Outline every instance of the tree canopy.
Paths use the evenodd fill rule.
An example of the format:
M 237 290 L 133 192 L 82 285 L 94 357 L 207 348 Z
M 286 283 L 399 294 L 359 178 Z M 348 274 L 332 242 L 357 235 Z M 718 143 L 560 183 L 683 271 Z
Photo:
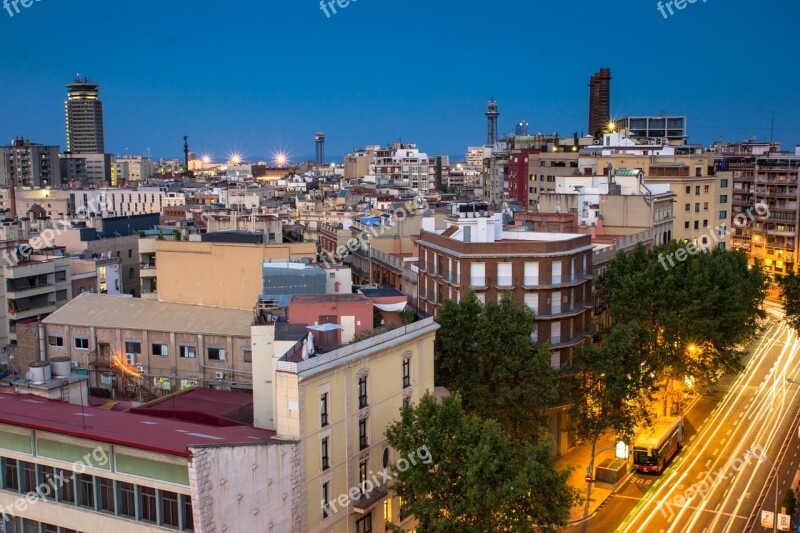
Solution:
M 391 467 L 396 480 L 393 489 L 402 499 L 405 512 L 413 514 L 419 521 L 419 530 L 434 533 L 489 532 L 506 532 L 555 531 L 566 524 L 572 506 L 580 501 L 578 492 L 567 485 L 568 471 L 556 471 L 554 463 L 552 445 L 543 440 L 532 444 L 521 444 L 508 438 L 497 423 L 466 412 L 459 395 L 447 397 L 440 403 L 428 393 L 416 406 L 403 407 L 401 419 L 389 427 L 386 434 L 390 444 L 402 458 L 418 455 L 418 450 L 425 448 L 429 462 L 415 461 L 398 468 L 400 461 Z
M 788 274 L 777 279 L 785 312 L 785 318 L 790 327 L 796 332 L 800 333 L 800 277 L 790 271 Z
M 509 293 L 504 294 L 499 301 L 492 301 L 482 304 L 471 290 L 457 303 L 447 300 L 436 317 L 441 326 L 435 341 L 436 363 L 436 383 L 462 395 L 464 407 L 468 412 L 496 420 L 509 435 L 516 439 L 531 442 L 538 439 L 547 424 L 545 409 L 556 402 L 559 396 L 557 379 L 558 373 L 551 369 L 549 347 L 535 344 L 531 337 L 536 324 L 534 312 L 526 307 L 517 305 Z

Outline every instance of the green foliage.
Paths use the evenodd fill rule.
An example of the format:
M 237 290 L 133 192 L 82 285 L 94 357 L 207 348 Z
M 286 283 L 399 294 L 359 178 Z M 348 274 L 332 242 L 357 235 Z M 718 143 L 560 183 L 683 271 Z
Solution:
M 180 231 L 180 230 L 175 229 L 177 230 L 172 231 L 175 237 L 175 241 L 181 241 L 182 239 L 182 235 Z
M 794 491 L 790 489 L 788 489 L 784 498 L 782 501 L 781 505 L 785 507 L 788 514 L 794 515 L 798 504 L 796 495 Z
M 740 370 L 740 348 L 758 332 L 758 320 L 765 316 L 761 306 L 766 293 L 767 279 L 759 266 L 748 267 L 746 255 L 740 251 L 715 250 L 688 255 L 684 261 L 678 261 L 672 254 L 681 247 L 678 242 L 647 251 L 642 245 L 631 252 L 619 255 L 610 263 L 599 284 L 598 300 L 607 306 L 613 323 L 625 325 L 635 321 L 648 332 L 648 339 L 642 347 L 651 368 L 659 377 L 679 379 L 690 376 L 703 383 L 714 384 L 723 373 Z
M 777 279 L 781 294 L 781 298 L 784 306 L 786 323 L 796 332 L 800 332 L 800 277 L 790 271 L 788 274 Z
M 568 471 L 556 471 L 554 463 L 552 445 L 544 441 L 522 445 L 508 438 L 496 422 L 466 413 L 459 396 L 447 397 L 440 405 L 429 393 L 416 406 L 403 408 L 401 419 L 389 427 L 386 434 L 390 444 L 402 458 L 430 458 L 427 464 L 419 460 L 403 472 L 393 464 L 392 469 L 396 479 L 393 489 L 403 500 L 404 509 L 419 520 L 418 530 L 433 533 L 489 532 L 504 531 L 510 532 L 555 531 L 566 524 L 571 507 L 580 501 L 577 491 L 567 485 Z
M 398 326 L 392 323 L 387 325 L 378 327 L 371 330 L 363 331 L 355 335 L 351 342 L 352 343 L 357 343 L 377 336 L 391 331 L 397 329 Z
M 413 310 L 409 309 L 406 309 L 400 313 L 403 319 L 405 324 L 408 325 L 414 323 L 416 320 L 416 314 Z
M 648 339 L 648 332 L 633 320 L 627 325 L 612 325 L 602 332 L 603 341 L 599 346 L 584 345 L 576 353 L 575 359 L 580 371 L 574 383 L 572 417 L 576 424 L 578 436 L 581 441 L 595 444 L 600 436 L 607 431 L 613 430 L 616 435 L 628 441 L 634 436 L 638 426 L 649 423 L 651 415 L 648 410 L 654 379 L 647 361 L 642 360 L 643 351 Z
M 462 395 L 465 409 L 484 418 L 495 419 L 512 438 L 532 442 L 540 438 L 547 425 L 546 408 L 555 404 L 558 399 L 557 373 L 551 369 L 549 347 L 534 344 L 530 338 L 535 326 L 535 315 L 529 308 L 517 306 L 509 293 L 504 294 L 499 302 L 490 301 L 484 306 L 470 290 L 458 304 L 446 300 L 436 319 L 442 326 L 438 332 L 435 343 L 436 361 L 435 365 L 436 383 Z

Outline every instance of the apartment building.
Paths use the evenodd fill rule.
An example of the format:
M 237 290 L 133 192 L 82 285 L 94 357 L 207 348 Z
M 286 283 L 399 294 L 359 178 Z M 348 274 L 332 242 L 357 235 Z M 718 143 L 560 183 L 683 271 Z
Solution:
M 211 418 L 198 416 L 192 421 L 165 419 L 165 415 L 155 416 L 119 412 L 44 399 L 36 396 L 0 394 L 0 509 L 0 529 L 7 532 L 49 532 L 70 533 L 100 531 L 140 533 L 159 531 L 273 531 L 277 533 L 298 531 L 299 517 L 293 510 L 293 479 L 291 474 L 298 450 L 298 443 L 274 440 L 275 432 L 228 422 L 224 425 L 197 422 Z M 213 396 L 198 404 L 220 406 Z M 76 413 L 89 423 L 75 423 Z
M 388 177 L 394 185 L 404 185 L 414 191 L 424 195 L 433 193 L 437 190 L 436 179 L 436 173 L 437 161 L 435 157 L 429 157 L 427 153 L 422 152 L 413 144 L 395 143 L 393 146 L 378 150 L 370 167 L 370 175 Z
M 772 143 L 747 142 L 716 146 L 716 167 L 720 176 L 732 183 L 732 203 L 731 218 L 732 224 L 731 247 L 745 251 L 752 262 L 759 261 L 769 275 L 779 275 L 798 271 L 798 228 L 800 224 L 800 190 L 797 185 L 800 174 L 800 150 L 793 154 L 780 151 L 780 146 Z M 760 205 L 766 206 L 767 214 L 764 210 Z
M 392 495 L 384 480 L 370 492 L 366 491 L 366 481 L 400 458 L 388 445 L 385 435 L 387 426 L 399 418 L 400 409 L 405 403 L 418 401 L 427 391 L 433 391 L 433 343 L 438 326 L 432 319 L 428 319 L 329 353 L 304 358 L 301 350 L 286 350 L 286 344 L 274 339 L 275 327 L 270 325 L 253 327 L 255 426 L 276 430 L 277 437 L 300 442 L 298 481 L 303 495 L 300 513 L 302 520 L 296 531 L 311 533 L 385 532 L 387 522 L 411 531 L 414 526 L 413 518 L 403 514 L 400 499 Z M 346 495 L 346 505 L 339 504 L 340 495 Z
M 29 140 L 19 138 L 12 141 L 10 146 L 0 146 L 0 186 L 8 188 L 12 180 L 16 183 L 17 187 L 37 187 L 58 186 L 62 185 L 61 171 L 58 146 L 45 146 L 33 143 Z
M 375 154 L 380 150 L 380 146 L 376 145 L 372 146 L 367 146 L 363 149 L 355 150 L 345 156 L 344 163 L 344 178 L 347 180 L 356 180 L 361 179 L 370 174 L 370 167 L 374 162 Z
M 249 334 L 253 318 L 252 305 L 250 310 L 228 309 L 83 293 L 42 321 L 41 336 L 47 339 L 44 358 L 68 357 L 89 374 L 89 386 L 99 395 L 147 398 L 199 385 L 229 390 L 249 391 L 251 387 L 252 357 Z
M 726 249 L 728 247 L 733 188 L 729 179 L 718 176 L 714 163 L 714 154 L 698 146 L 672 146 L 660 144 L 640 144 L 619 134 L 605 135 L 605 145 L 592 151 L 583 161 L 592 166 L 592 175 L 608 175 L 608 168 L 640 169 L 644 174 L 644 184 L 667 184 L 676 196 L 675 220 L 673 228 L 674 240 L 691 242 L 705 247 Z

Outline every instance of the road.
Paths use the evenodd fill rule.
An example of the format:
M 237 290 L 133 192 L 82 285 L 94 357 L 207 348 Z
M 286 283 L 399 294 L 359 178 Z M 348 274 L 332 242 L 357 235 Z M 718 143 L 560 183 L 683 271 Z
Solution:
M 776 462 L 779 467 L 779 501 L 783 498 L 798 469 L 797 413 L 800 408 L 800 387 L 787 381 L 787 377 L 800 382 L 800 342 L 792 331 L 780 320 L 780 309 L 769 305 L 768 310 L 776 319 L 756 348 L 744 371 L 735 379 L 723 401 L 716 407 L 668 470 L 654 482 L 638 504 L 619 527 L 618 532 L 742 532 L 753 526 L 751 518 L 762 509 L 774 509 L 774 487 L 769 463 L 760 461 L 746 452 L 749 447 Z M 756 520 L 755 529 L 761 530 L 760 522 Z

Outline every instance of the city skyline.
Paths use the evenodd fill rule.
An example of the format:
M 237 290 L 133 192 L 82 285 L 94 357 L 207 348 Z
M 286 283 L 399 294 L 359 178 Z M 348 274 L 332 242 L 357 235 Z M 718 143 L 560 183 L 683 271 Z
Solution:
M 484 112 L 491 96 L 501 108 L 499 135 L 512 132 L 519 121 L 528 120 L 531 133 L 586 134 L 588 78 L 600 68 L 610 67 L 614 74 L 611 116 L 668 114 L 688 116 L 689 142 L 707 145 L 718 140 L 769 139 L 774 110 L 774 139 L 790 150 L 800 142 L 800 107 L 792 96 L 797 77 L 773 50 L 792 47 L 790 23 L 800 12 L 800 6 L 785 0 L 757 10 L 744 0 L 696 5 L 664 20 L 654 4 L 623 1 L 603 9 L 578 9 L 573 31 L 563 33 L 549 24 L 532 33 L 525 20 L 559 20 L 559 6 L 505 5 L 493 23 L 471 15 L 481 4 L 467 1 L 459 12 L 410 0 L 403 11 L 361 2 L 328 19 L 314 2 L 251 7 L 248 16 L 235 25 L 216 21 L 211 2 L 196 2 L 188 14 L 179 6 L 163 6 L 159 17 L 182 19 L 190 29 L 213 22 L 224 39 L 161 33 L 146 6 L 131 5 L 124 16 L 134 30 L 122 39 L 111 26 L 96 28 L 96 37 L 89 42 L 69 41 L 67 32 L 89 11 L 104 19 L 118 16 L 116 8 L 93 1 L 75 5 L 47 3 L 0 20 L 6 50 L 34 31 L 46 31 L 54 39 L 26 41 L 23 51 L 0 58 L 4 75 L 0 95 L 13 104 L 0 125 L 0 138 L 26 137 L 34 142 L 66 148 L 63 132 L 64 85 L 79 74 L 100 83 L 104 103 L 107 152 L 118 155 L 151 153 L 153 157 L 182 158 L 182 137 L 189 134 L 194 152 L 213 154 L 218 161 L 235 151 L 250 159 L 263 159 L 278 151 L 290 152 L 294 160 L 313 159 L 315 132 L 326 132 L 328 161 L 334 161 L 356 147 L 404 140 L 432 153 L 461 158 L 468 146 L 481 144 L 486 137 Z M 424 27 L 420 39 L 399 44 L 372 23 L 391 12 L 400 27 L 412 23 L 423 9 L 430 22 L 449 20 L 430 38 Z M 617 27 L 622 17 L 648 32 L 648 43 L 681 41 L 681 49 L 639 44 L 627 36 L 598 32 L 596 37 L 562 39 L 594 28 Z M 746 23 L 757 33 L 748 49 L 737 49 L 738 38 L 726 29 Z M 529 48 L 527 67 L 514 63 L 515 53 L 502 60 L 502 50 L 522 50 Z M 402 60 L 426 65 L 412 78 L 397 66 Z M 57 69 L 48 58 L 48 45 L 62 42 Z M 745 76 L 740 65 L 759 63 L 760 77 Z M 487 37 L 470 43 L 458 37 L 481 30 Z M 269 27 L 266 41 L 258 22 L 265 20 L 284 22 Z M 660 56 L 661 60 L 642 62 L 638 53 Z M 115 47 L 99 48 L 92 43 L 114 40 Z

